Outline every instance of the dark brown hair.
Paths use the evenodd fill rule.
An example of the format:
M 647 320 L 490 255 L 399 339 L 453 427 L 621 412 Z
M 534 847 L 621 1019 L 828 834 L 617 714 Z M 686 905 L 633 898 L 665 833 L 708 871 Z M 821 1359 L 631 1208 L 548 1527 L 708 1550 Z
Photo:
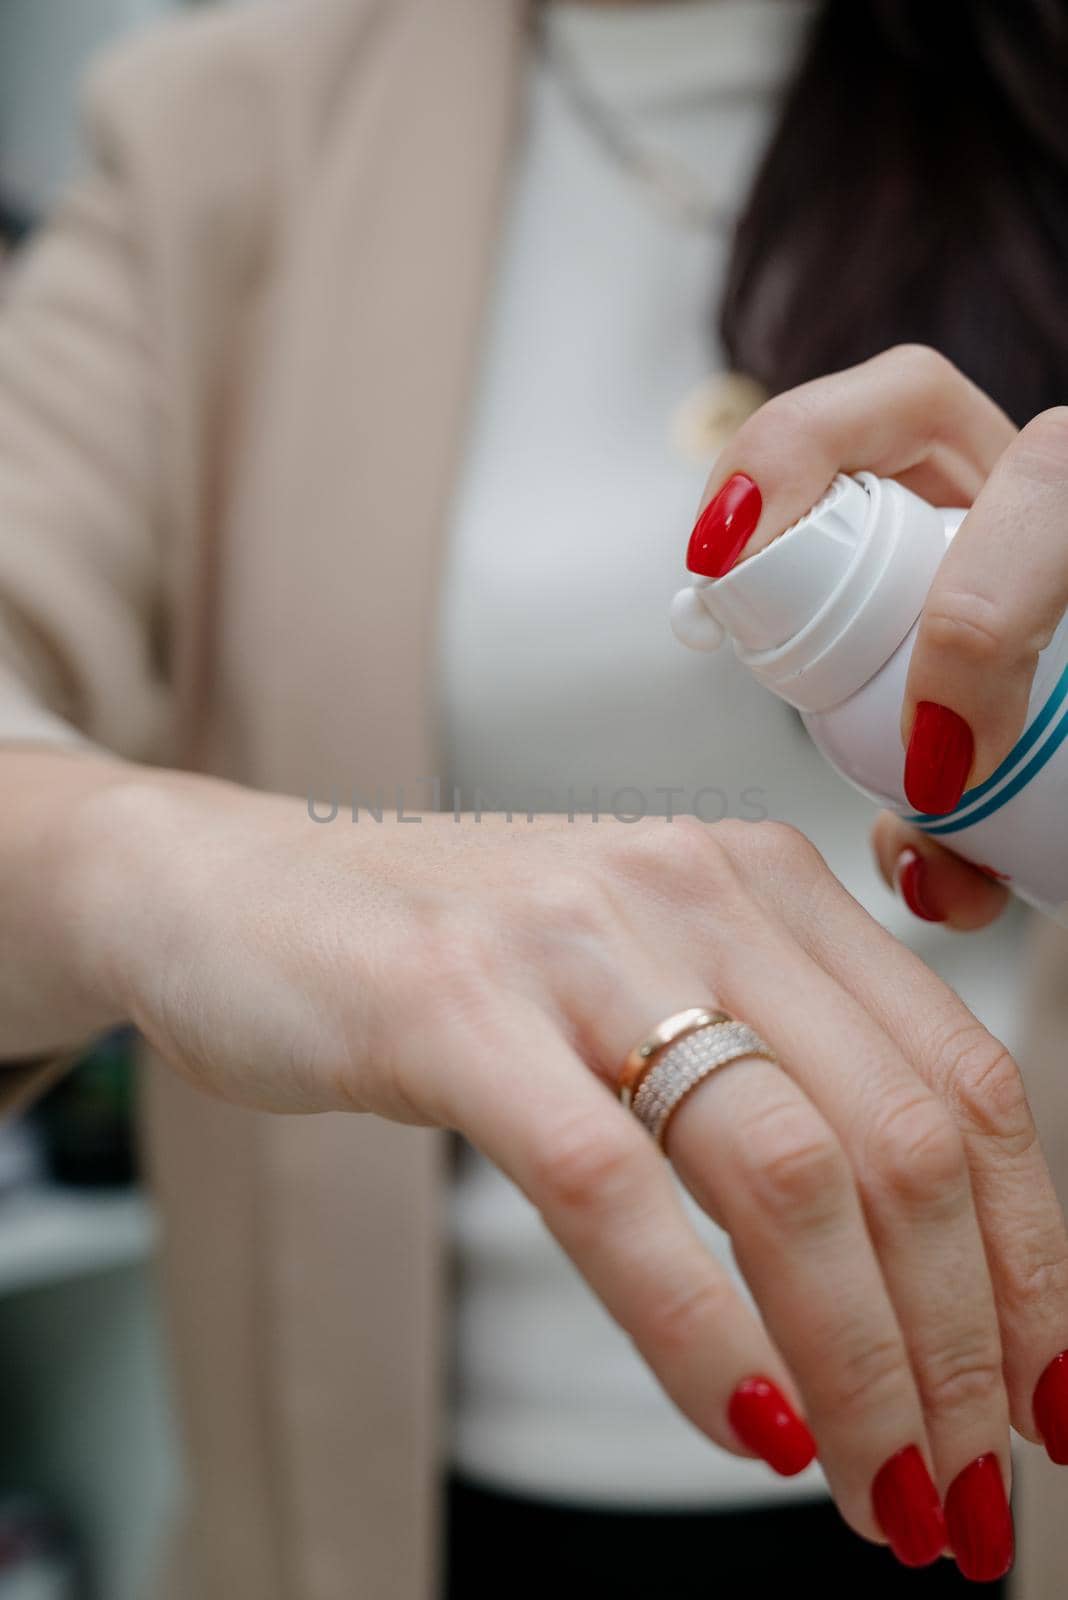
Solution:
M 776 391 L 857 361 L 897 342 L 917 340 L 936 346 L 997 399 L 1018 422 L 1068 397 L 1068 0 L 826 0 L 738 229 L 721 315 L 722 334 L 731 363 Z

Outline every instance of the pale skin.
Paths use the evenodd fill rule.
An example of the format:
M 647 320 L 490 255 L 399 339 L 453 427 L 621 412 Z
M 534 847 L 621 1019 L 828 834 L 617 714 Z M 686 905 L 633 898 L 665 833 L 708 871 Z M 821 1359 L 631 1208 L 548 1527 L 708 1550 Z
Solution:
M 962 716 L 975 734 L 975 751 L 967 788 L 983 782 L 996 768 L 1022 732 L 1036 663 L 1068 607 L 1068 544 L 1063 536 L 1068 475 L 1068 408 L 1056 407 L 1034 418 L 1020 432 L 994 403 L 938 353 L 921 346 L 901 346 L 849 370 L 796 388 L 765 405 L 742 427 L 718 460 L 702 504 L 735 472 L 745 472 L 760 486 L 763 511 L 740 560 L 760 549 L 812 505 L 835 472 L 866 469 L 895 478 L 936 504 L 971 508 L 937 574 L 923 613 L 900 720 L 906 743 L 919 701 L 936 701 Z M 922 857 L 935 899 L 951 925 L 966 931 L 990 923 L 1005 906 L 1006 890 L 888 812 L 875 825 L 873 840 L 881 871 L 891 886 L 903 851 L 913 849 Z
M 1009 1421 L 1034 1438 L 1029 1396 L 1046 1363 L 1068 1343 L 1068 1242 L 1014 1063 L 946 987 L 857 907 L 802 836 L 779 824 L 503 822 L 315 826 L 302 800 L 260 795 L 208 778 L 140 769 L 101 757 L 22 749 L 0 759 L 0 1012 L 6 1057 L 58 1048 L 118 1019 L 133 1020 L 174 1069 L 211 1094 L 275 1112 L 344 1110 L 460 1129 L 519 1184 L 685 1414 L 718 1445 L 745 1454 L 727 1419 L 729 1396 L 751 1374 L 770 1376 L 809 1418 L 839 1508 L 858 1533 L 878 1539 L 869 1490 L 880 1465 L 910 1443 L 922 1448 L 943 1491 L 977 1455 L 997 1451 L 1007 1478 Z M 745 1017 L 778 1051 L 783 1064 L 744 1060 L 712 1076 L 678 1111 L 667 1140 L 671 1163 L 701 1204 L 728 1229 L 761 1315 L 755 1316 L 684 1218 L 667 1162 L 607 1087 L 627 1049 L 667 1014 L 706 1002 Z
M 1014 1062 L 938 979 L 855 905 L 805 839 L 781 824 L 465 820 L 360 827 L 312 825 L 303 799 L 263 795 L 209 778 L 142 768 L 102 755 L 14 747 L 0 752 L 0 1060 L 50 1053 L 118 1021 L 133 1021 L 174 1070 L 217 1097 L 272 1112 L 347 1111 L 460 1130 L 516 1181 L 684 1413 L 718 1446 L 745 1455 L 726 1414 L 735 1387 L 756 1372 L 775 1381 L 810 1421 L 836 1502 L 858 1533 L 878 1540 L 869 1491 L 881 1465 L 910 1443 L 920 1447 L 942 1492 L 976 1456 L 995 1451 L 1009 1480 L 1009 1423 L 1036 1440 L 1030 1399 L 1039 1374 L 1068 1343 L 1068 1240 Z M 766 498 L 753 549 L 809 506 L 836 470 L 861 465 L 902 477 L 937 500 L 975 502 L 940 595 L 983 593 L 990 603 L 987 652 L 978 662 L 967 629 L 947 627 L 930 606 L 903 717 L 931 683 L 973 722 L 977 779 L 993 766 L 1019 720 L 1028 667 L 1068 586 L 1055 505 L 1068 471 L 1063 422 L 1053 419 L 1021 446 L 997 409 L 926 355 L 890 353 L 885 368 L 827 379 L 758 413 L 718 465 L 709 496 L 734 469 L 752 473 Z M 666 1015 L 697 1004 L 720 1005 L 750 1022 L 777 1050 L 782 1064 L 743 1060 L 712 1076 L 676 1114 L 665 1160 L 609 1090 L 624 1053 Z M 925 840 L 907 842 L 933 856 L 956 925 L 973 927 L 997 913 L 1005 893 Z M 758 1315 L 700 1243 L 679 1204 L 671 1168 L 730 1234 Z M 1026 498 L 1035 584 L 984 533 Z M 875 830 L 878 856 L 889 876 L 906 838 L 887 818 Z M 970 696 L 978 663 L 992 692 Z

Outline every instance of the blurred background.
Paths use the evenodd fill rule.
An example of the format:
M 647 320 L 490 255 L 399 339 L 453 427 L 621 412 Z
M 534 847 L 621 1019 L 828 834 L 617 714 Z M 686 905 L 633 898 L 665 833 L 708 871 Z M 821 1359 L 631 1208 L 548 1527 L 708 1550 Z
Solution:
M 151 1274 L 156 1222 L 138 1182 L 131 1130 L 132 1102 L 131 1041 L 120 1034 L 107 1040 L 29 1116 L 0 1133 L 0 1600 L 134 1600 L 150 1591 L 152 1566 L 180 1481 Z M 48 209 L 79 161 L 77 84 L 89 58 L 114 38 L 178 8 L 181 0 L 0 0 L 0 297 L 3 293 L 3 257 Z

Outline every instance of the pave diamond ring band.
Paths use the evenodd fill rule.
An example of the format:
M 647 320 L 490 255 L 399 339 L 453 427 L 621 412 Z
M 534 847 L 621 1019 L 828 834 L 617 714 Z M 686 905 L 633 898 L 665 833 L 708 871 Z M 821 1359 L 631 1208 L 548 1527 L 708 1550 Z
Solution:
M 667 1019 L 627 1056 L 619 1081 L 619 1096 L 663 1149 L 668 1123 L 682 1101 L 715 1070 L 745 1056 L 777 1061 L 774 1050 L 746 1023 L 730 1018 L 726 1013 L 695 1008 Z

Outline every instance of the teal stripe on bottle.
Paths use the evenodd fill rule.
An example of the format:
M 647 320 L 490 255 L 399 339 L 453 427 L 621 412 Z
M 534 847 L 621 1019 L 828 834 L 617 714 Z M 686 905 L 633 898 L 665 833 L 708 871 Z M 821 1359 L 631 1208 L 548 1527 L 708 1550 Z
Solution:
M 944 817 L 932 817 L 926 814 L 913 813 L 905 816 L 903 820 L 930 833 L 954 832 L 980 819 L 980 812 L 972 812 L 972 807 L 1013 771 L 1044 734 L 1068 696 L 1068 667 L 1066 667 L 1038 716 L 991 776 L 981 784 L 965 793 L 955 810 Z M 1050 746 L 1044 748 L 1036 765 L 1029 766 L 1026 782 L 1040 769 L 1063 740 L 1065 733 L 1063 725 L 1053 736 Z M 990 815 L 1022 787 L 1024 783 L 1016 782 L 980 809 L 982 817 Z

